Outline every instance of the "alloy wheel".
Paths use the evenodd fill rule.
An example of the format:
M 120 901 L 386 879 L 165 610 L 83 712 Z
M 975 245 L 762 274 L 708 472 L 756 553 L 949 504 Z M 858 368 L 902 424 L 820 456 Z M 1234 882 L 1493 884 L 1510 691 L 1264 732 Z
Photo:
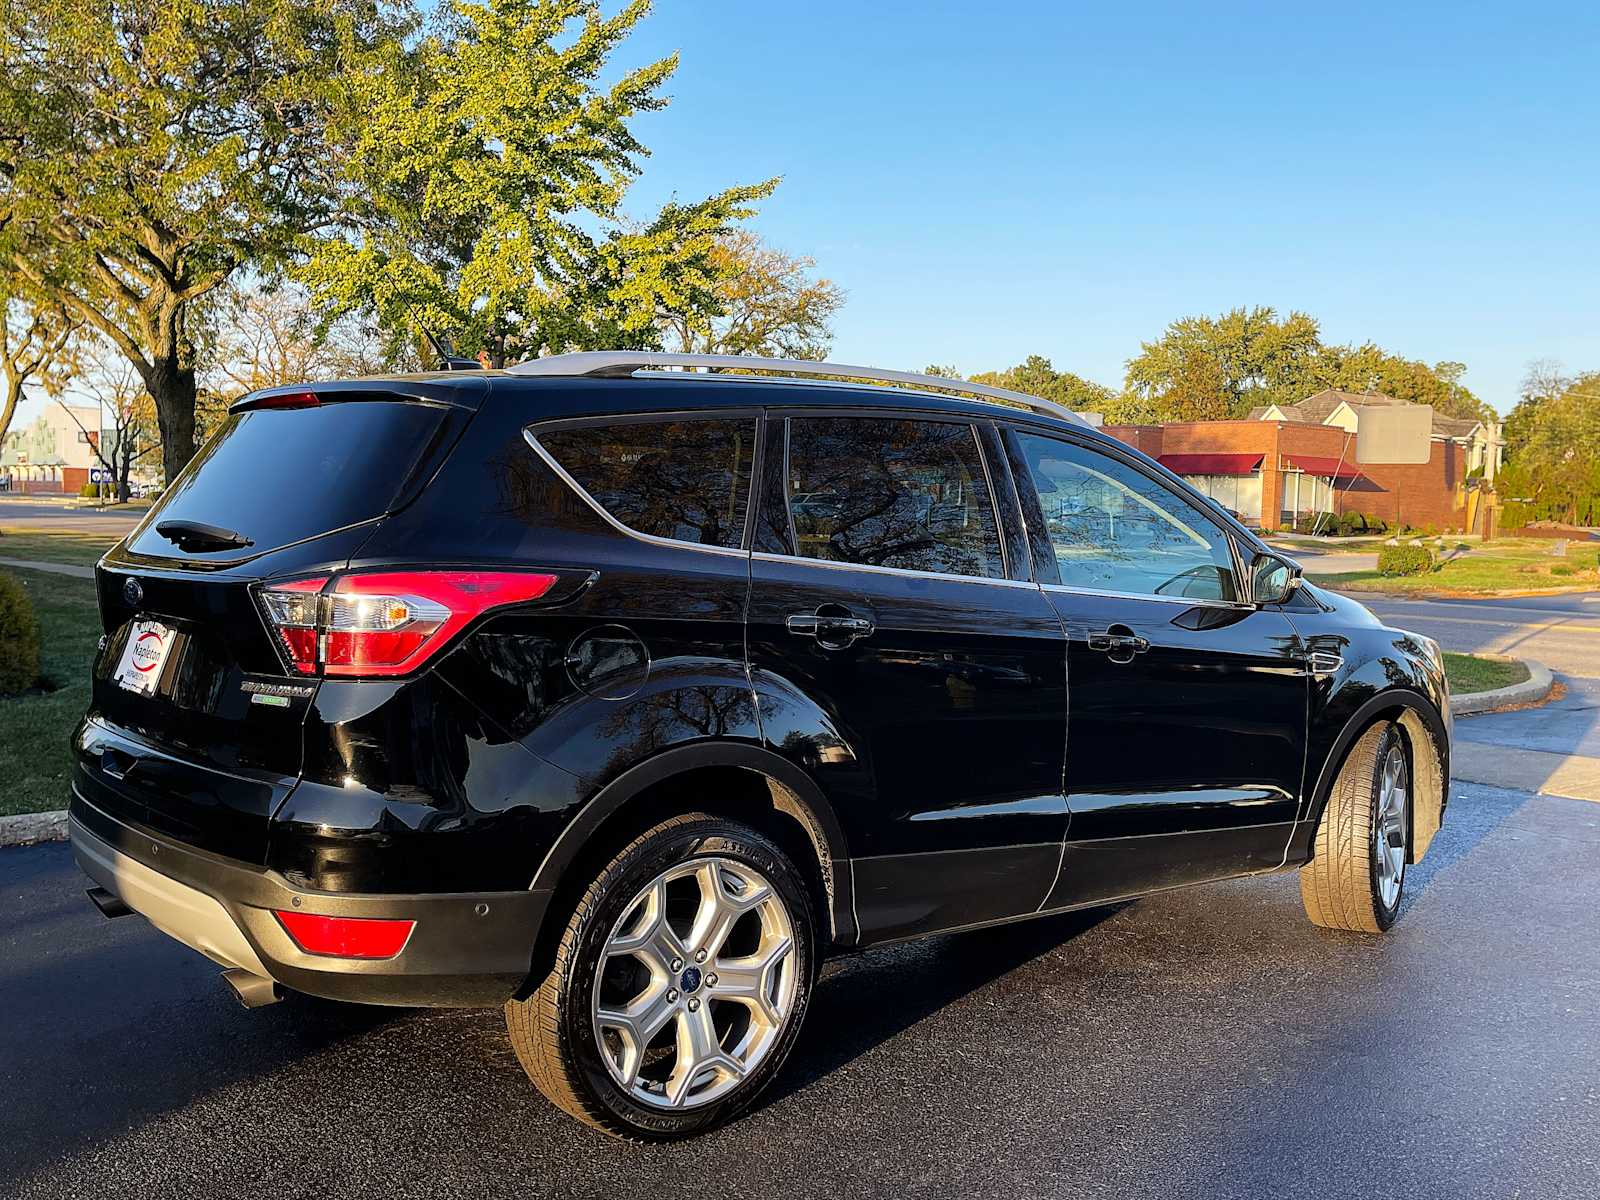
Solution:
M 755 1070 L 777 1042 L 793 1010 L 798 984 L 793 918 L 778 891 L 758 870 L 728 857 L 708 857 L 675 864 L 640 891 L 614 925 L 600 954 L 592 1003 L 594 1034 L 609 1074 L 635 1100 L 657 1108 L 688 1109 L 710 1103 L 726 1095 Z
M 1380 774 L 1376 815 L 1373 824 L 1373 850 L 1377 888 L 1380 900 L 1385 909 L 1392 909 L 1399 899 L 1405 867 L 1409 794 L 1409 779 L 1404 753 L 1398 745 L 1391 747 L 1384 761 Z

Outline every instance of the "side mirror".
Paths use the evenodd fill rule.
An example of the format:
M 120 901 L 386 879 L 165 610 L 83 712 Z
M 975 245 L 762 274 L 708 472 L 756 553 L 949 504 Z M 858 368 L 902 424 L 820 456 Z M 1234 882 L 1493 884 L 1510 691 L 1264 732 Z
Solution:
M 1250 602 L 1260 605 L 1283 603 L 1287 600 L 1301 581 L 1301 567 L 1289 560 L 1274 554 L 1263 552 L 1255 554 L 1250 563 Z

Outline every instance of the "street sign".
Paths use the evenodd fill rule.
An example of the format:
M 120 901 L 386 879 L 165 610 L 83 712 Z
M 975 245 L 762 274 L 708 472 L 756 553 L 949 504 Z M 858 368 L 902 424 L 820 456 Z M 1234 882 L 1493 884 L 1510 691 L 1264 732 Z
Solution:
M 112 476 L 110 471 L 103 468 L 94 467 L 89 469 L 89 474 L 90 482 L 98 484 L 112 482 Z

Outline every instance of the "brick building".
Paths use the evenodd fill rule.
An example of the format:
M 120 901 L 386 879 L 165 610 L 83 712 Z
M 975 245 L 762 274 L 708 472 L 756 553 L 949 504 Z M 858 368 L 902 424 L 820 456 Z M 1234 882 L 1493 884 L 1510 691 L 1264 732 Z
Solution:
M 100 409 L 95 406 L 72 406 L 70 413 L 65 405 L 51 401 L 34 421 L 20 428 L 14 427 L 0 443 L 0 489 L 13 492 L 75 495 L 90 479 L 90 469 L 100 465 L 94 450 L 100 436 Z
M 1380 517 L 1389 523 L 1460 531 L 1468 525 L 1467 479 L 1478 473 L 1492 481 L 1500 465 L 1498 427 L 1436 415 L 1432 418 L 1431 461 L 1414 465 L 1357 464 L 1355 439 L 1363 408 L 1401 404 L 1387 395 L 1345 393 L 1330 389 L 1297 404 L 1257 408 L 1245 420 L 1106 426 L 1104 431 L 1150 455 L 1249 522 L 1268 530 L 1291 526 L 1297 514 L 1360 512 Z

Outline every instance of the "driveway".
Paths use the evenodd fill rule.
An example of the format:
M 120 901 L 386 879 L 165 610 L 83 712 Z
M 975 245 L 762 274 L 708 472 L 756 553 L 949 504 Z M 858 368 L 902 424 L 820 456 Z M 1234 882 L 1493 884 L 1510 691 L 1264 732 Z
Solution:
M 1524 1197 L 1592 1199 L 1600 1167 L 1600 940 L 1593 936 L 1600 903 L 1600 805 L 1470 786 L 1458 788 L 1443 834 L 1407 882 L 1406 908 L 1394 932 L 1381 940 L 1318 930 L 1303 919 L 1293 875 L 1220 884 L 1073 916 L 870 952 L 835 965 L 821 985 L 797 1050 L 767 1102 L 731 1127 L 687 1146 L 638 1148 L 589 1131 L 556 1114 L 531 1090 L 509 1051 L 499 1013 L 366 1010 L 297 998 L 250 1013 L 226 997 L 214 966 L 131 917 L 107 922 L 89 905 L 65 846 L 0 851 L 0 1194 L 34 1197 L 570 1197 L 694 1196 L 951 1197 Z

